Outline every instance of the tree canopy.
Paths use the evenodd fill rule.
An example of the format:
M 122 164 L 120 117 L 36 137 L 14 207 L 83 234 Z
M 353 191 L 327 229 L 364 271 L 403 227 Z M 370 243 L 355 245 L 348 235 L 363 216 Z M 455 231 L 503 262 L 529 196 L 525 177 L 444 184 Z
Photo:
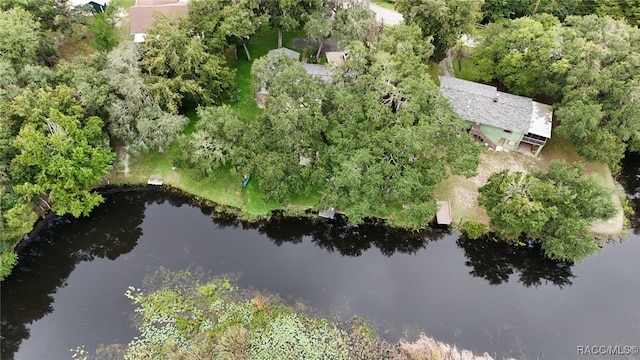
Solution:
M 36 56 L 40 43 L 41 35 L 39 31 L 40 25 L 31 14 L 21 8 L 17 7 L 4 11 L 0 11 L 0 57 L 4 60 L 9 62 L 17 69 L 27 64 L 36 62 Z
M 421 29 L 425 36 L 431 36 L 435 47 L 433 57 L 435 61 L 439 61 L 446 57 L 446 53 L 448 49 L 454 46 L 462 34 L 470 33 L 476 23 L 480 20 L 481 16 L 480 9 L 484 1 L 482 0 L 397 0 L 394 5 L 398 11 L 403 14 L 405 21 L 411 24 L 417 24 Z
M 225 65 L 225 60 L 221 53 L 208 52 L 201 36 L 193 36 L 187 27 L 188 22 L 181 20 L 174 20 L 164 16 L 158 16 L 153 25 L 147 32 L 147 39 L 144 43 L 141 65 L 148 77 L 149 90 L 157 104 L 163 104 L 168 111 L 176 113 L 179 107 L 184 99 L 205 105 L 210 105 L 218 102 L 229 93 L 234 86 L 235 72 Z
M 102 196 L 89 191 L 91 186 L 101 181 L 102 177 L 108 173 L 115 156 L 105 144 L 102 129 L 103 123 L 98 117 L 90 117 L 83 121 L 72 115 L 66 115 L 55 109 L 51 109 L 43 124 L 26 123 L 21 129 L 15 141 L 15 145 L 20 153 L 11 161 L 11 171 L 15 184 L 14 188 L 17 193 L 31 200 L 40 200 L 50 205 L 52 210 L 59 214 L 88 215 L 89 211 L 102 201 Z
M 528 96 L 545 93 L 559 100 L 555 112 L 560 122 L 555 132 L 572 140 L 580 154 L 586 156 L 588 160 L 603 162 L 615 170 L 627 150 L 636 151 L 640 149 L 640 29 L 611 18 L 591 15 L 584 17 L 569 16 L 563 23 L 539 17 L 525 18 L 488 25 L 488 33 L 474 55 L 487 80 L 496 79 L 505 83 L 512 92 Z
M 255 61 L 252 70 L 255 90 L 265 87 L 269 93 L 264 114 L 245 133 L 246 148 L 250 149 L 247 169 L 252 171 L 267 199 L 284 203 L 294 195 L 316 191 L 321 191 L 320 206 L 340 208 L 355 223 L 368 216 L 385 214 L 392 208 L 404 206 L 403 216 L 410 226 L 424 227 L 435 212 L 434 186 L 450 173 L 473 175 L 478 163 L 479 146 L 471 142 L 465 130 L 465 124 L 441 96 L 438 88 L 429 77 L 426 65 L 432 48 L 417 26 L 403 24 L 388 30 L 379 40 L 368 48 L 361 42 L 352 42 L 344 69 L 335 69 L 332 80 L 327 84 L 307 74 L 302 65 L 283 56 L 264 57 Z
M 508 240 L 517 242 L 522 234 L 538 240 L 547 256 L 553 259 L 577 262 L 598 251 L 599 247 L 594 237 L 590 232 L 590 227 L 595 220 L 612 218 L 616 212 L 611 196 L 611 191 L 602 185 L 593 177 L 582 176 L 582 166 L 579 162 L 569 165 L 563 162 L 552 162 L 547 173 L 530 174 L 504 171 L 491 175 L 486 185 L 480 188 L 479 203 L 485 207 L 491 219 L 491 223 L 502 237 Z

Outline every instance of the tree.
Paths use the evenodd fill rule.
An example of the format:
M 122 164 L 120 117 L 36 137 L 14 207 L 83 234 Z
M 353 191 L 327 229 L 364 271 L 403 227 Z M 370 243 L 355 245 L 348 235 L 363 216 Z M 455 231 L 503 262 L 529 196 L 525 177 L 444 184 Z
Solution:
M 68 31 L 71 27 L 71 23 L 77 19 L 78 15 L 72 6 L 68 2 L 68 0 L 6 0 L 0 2 L 0 10 L 20 9 L 26 11 L 31 14 L 33 18 L 38 22 L 43 30 L 56 32 L 59 31 Z
M 84 116 L 84 110 L 78 103 L 74 95 L 74 89 L 64 85 L 53 88 L 47 87 L 35 89 L 27 88 L 9 104 L 9 110 L 6 114 L 9 120 L 8 124 L 14 137 L 25 123 L 29 123 L 44 129 L 46 120 L 50 114 L 50 109 L 55 109 L 62 113 L 79 119 Z
M 203 41 L 209 53 L 218 53 L 222 52 L 231 44 L 244 46 L 244 42 L 260 28 L 264 24 L 268 21 L 268 14 L 259 14 L 260 0 L 234 0 L 214 1 L 196 0 L 189 2 L 189 7 L 187 20 L 192 33 L 203 35 Z
M 519 1 L 485 1 L 482 6 L 483 19 L 483 23 L 496 23 L 503 19 L 514 19 L 537 14 L 549 14 L 563 20 L 568 16 L 573 15 L 587 15 L 593 12 L 594 4 L 590 4 L 591 0 L 521 0 Z
M 640 24 L 640 0 L 593 0 L 596 6 L 595 14 L 602 16 L 608 15 L 616 19 L 626 19 L 629 24 L 636 26 Z
M 491 24 L 486 29 L 487 35 L 474 53 L 479 69 L 479 73 L 484 74 L 483 81 L 489 81 L 499 79 L 506 84 L 511 92 L 532 97 L 541 93 L 553 95 L 557 94 L 559 90 L 554 84 L 555 75 L 552 66 L 560 55 L 562 50 L 559 22 L 554 18 L 555 22 L 549 26 L 542 23 L 540 18 L 523 17 L 512 21 L 508 21 Z
M 328 119 L 322 114 L 322 105 L 326 98 L 326 89 L 318 80 L 308 75 L 300 63 L 282 55 L 265 57 L 255 60 L 252 67 L 253 89 L 266 88 L 269 92 L 269 97 L 264 114 L 255 122 L 250 125 L 245 138 L 247 150 L 249 149 L 247 170 L 252 171 L 267 199 L 285 203 L 292 195 L 313 191 L 318 187 L 323 185 L 327 173 L 322 160 L 326 154 L 326 144 L 323 137 L 328 129 Z M 309 159 L 309 165 L 301 165 L 301 159 Z
M 322 5 L 321 0 L 261 0 L 260 8 L 264 10 L 268 16 L 270 25 L 278 30 L 278 48 L 282 48 L 282 31 L 290 31 L 303 26 L 306 21 L 306 16 Z
M 136 45 L 130 42 L 123 42 L 119 46 L 109 53 L 106 67 L 100 73 L 107 81 L 111 93 L 106 110 L 108 114 L 107 128 L 111 136 L 124 144 L 127 151 L 133 154 L 138 154 L 154 149 L 162 151 L 163 147 L 171 143 L 189 120 L 183 116 L 174 115 L 164 112 L 148 93 L 143 81 L 138 60 L 140 55 Z
M 325 8 L 319 8 L 309 16 L 309 18 L 304 27 L 305 33 L 312 43 L 315 43 L 318 47 L 315 58 L 319 59 L 324 42 L 329 35 L 330 37 L 332 26 L 331 13 Z
M 93 35 L 94 39 L 93 44 L 95 49 L 99 51 L 109 51 L 118 45 L 118 37 L 114 25 L 110 24 L 106 12 L 96 14 L 89 18 L 89 28 Z
M 57 65 L 55 74 L 59 83 L 66 84 L 75 90 L 75 96 L 82 107 L 89 116 L 107 117 L 106 108 L 108 103 L 110 88 L 106 78 L 99 72 L 106 66 L 107 58 L 105 54 L 101 53 L 93 56 L 74 59 L 72 62 L 62 61 Z
M 245 129 L 245 125 L 228 105 L 217 107 L 198 107 L 197 112 L 199 120 L 196 124 L 196 131 L 188 136 L 182 135 L 179 141 L 179 154 L 176 158 L 176 165 L 192 170 L 198 177 L 205 177 L 211 175 L 214 170 L 228 163 L 238 163 L 238 153 L 242 147 L 242 136 Z
M 367 55 L 360 55 L 355 61 L 366 61 L 363 71 L 353 82 L 348 76 L 331 97 L 332 103 L 326 106 L 331 125 L 327 138 L 331 145 L 327 159 L 330 175 L 321 200 L 322 206 L 333 206 L 348 214 L 351 221 L 357 223 L 364 217 L 385 214 L 391 206 L 404 206 L 403 219 L 410 227 L 423 228 L 436 211 L 433 187 L 448 175 L 447 166 L 455 173 L 473 175 L 477 166 L 479 149 L 465 134 L 463 122 L 451 109 L 427 74 L 426 63 L 430 50 L 416 25 L 399 25 L 383 35 L 378 43 L 374 44 Z M 440 156 L 455 148 L 465 155 L 458 158 Z M 345 65 L 349 67 L 352 60 L 351 53 Z
M 283 56 L 271 56 L 258 59 L 252 65 L 253 90 L 264 88 L 270 92 L 264 113 L 247 127 L 243 147 L 248 149 L 246 170 L 252 172 L 267 200 L 284 203 L 294 195 L 320 192 L 319 208 L 334 207 L 347 215 L 352 223 L 358 224 L 366 217 L 388 214 L 391 209 L 405 207 L 400 215 L 403 225 L 415 228 L 424 228 L 437 209 L 432 189 L 450 174 L 474 175 L 478 163 L 479 147 L 472 142 L 466 131 L 464 122 L 450 107 L 428 75 L 428 59 L 433 48 L 424 38 L 416 25 L 402 24 L 389 30 L 367 48 L 361 41 L 350 42 L 344 70 L 336 70 L 328 84 L 308 75 L 300 63 Z
M 30 201 L 38 201 L 48 205 L 59 215 L 69 213 L 74 216 L 87 215 L 91 209 L 102 201 L 102 197 L 87 190 L 92 186 L 101 181 L 102 177 L 108 173 L 115 156 L 105 144 L 102 130 L 103 122 L 95 116 L 82 121 L 79 117 L 64 114 L 52 107 L 43 124 L 25 123 L 14 142 L 20 153 L 11 161 L 11 174 L 15 184 L 14 191 Z
M 13 251 L 7 250 L 0 253 L 0 281 L 4 280 L 11 272 L 12 268 L 14 267 L 17 262 L 17 254 Z
M 171 92 L 180 95 L 178 102 L 172 102 L 175 97 L 171 96 L 164 99 L 156 92 L 154 97 L 159 104 L 168 103 L 167 110 L 175 112 L 182 102 L 182 98 L 207 105 L 219 102 L 234 86 L 235 72 L 226 66 L 222 55 L 208 53 L 201 37 L 189 34 L 186 23 L 173 20 L 161 14 L 154 22 L 153 26 L 147 31 L 147 39 L 144 43 L 143 57 L 141 64 L 146 74 L 153 75 L 147 79 L 152 83 L 162 82 L 165 86 L 159 88 L 167 89 L 166 85 L 172 86 Z M 173 79 L 166 83 L 164 79 Z
M 366 4 L 358 3 L 350 6 L 342 7 L 337 10 L 334 15 L 334 19 L 332 25 L 334 34 L 342 46 L 351 41 L 359 41 L 367 45 L 376 41 L 383 29 L 382 24 L 377 22 L 375 15 Z
M 504 171 L 490 176 L 486 185 L 480 188 L 479 203 L 486 208 L 492 223 L 500 236 L 510 241 L 517 241 L 523 233 L 539 241 L 546 255 L 551 259 L 578 262 L 598 251 L 599 247 L 594 237 L 590 234 L 589 229 L 594 220 L 607 219 L 615 215 L 616 210 L 611 199 L 611 191 L 599 183 L 595 178 L 582 176 L 582 165 L 578 163 L 570 164 L 552 161 L 548 173 L 524 174 L 519 172 L 511 173 Z
M 559 100 L 555 112 L 561 124 L 555 130 L 557 134 L 567 137 L 575 144 L 578 152 L 589 160 L 607 163 L 615 172 L 619 167 L 619 162 L 625 151 L 636 151 L 640 149 L 640 69 L 640 30 L 625 23 L 611 18 L 592 16 L 582 17 L 568 16 L 562 24 L 544 17 L 524 18 L 489 26 L 488 34 L 476 52 L 476 58 L 479 65 L 488 75 L 484 80 L 495 79 L 504 82 L 514 93 L 530 96 L 543 92 Z
M 470 33 L 474 26 L 481 19 L 481 14 L 480 9 L 484 0 L 398 0 L 395 5 L 397 10 L 403 14 L 405 21 L 416 24 L 421 28 L 424 35 L 433 37 L 433 44 L 435 47 L 433 57 L 435 61 L 439 61 L 445 58 L 448 49 L 453 46 L 462 34 Z
M 41 35 L 39 31 L 40 26 L 27 11 L 20 8 L 14 8 L 4 11 L 0 11 L 0 57 L 4 60 L 9 61 L 17 71 L 22 66 L 36 61 L 36 55 L 39 47 Z

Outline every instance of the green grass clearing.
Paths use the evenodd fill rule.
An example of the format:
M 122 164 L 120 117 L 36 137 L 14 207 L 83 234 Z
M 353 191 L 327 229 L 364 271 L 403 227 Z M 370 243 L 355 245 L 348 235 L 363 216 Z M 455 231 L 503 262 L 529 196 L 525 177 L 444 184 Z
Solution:
M 462 57 L 459 62 L 455 57 L 452 61 L 455 77 L 458 78 L 470 81 L 478 81 L 481 77 L 481 73 L 477 66 L 472 58 Z
M 438 76 L 439 76 L 439 72 L 438 63 L 431 61 L 430 61 L 428 65 L 429 67 L 429 75 L 436 85 L 440 86 L 440 82 Z
M 88 26 L 77 23 L 72 25 L 73 30 L 60 36 L 61 40 L 58 46 L 59 58 L 67 61 L 71 61 L 77 57 L 82 57 L 91 55 L 96 51 L 93 47 L 93 35 L 89 29 Z
M 145 184 L 151 175 L 157 175 L 162 177 L 165 184 L 173 186 L 193 195 L 221 204 L 238 208 L 250 216 L 267 216 L 273 210 L 283 208 L 282 204 L 264 201 L 263 194 L 259 188 L 259 179 L 252 177 L 247 186 L 242 188 L 242 180 L 246 174 L 240 174 L 229 166 L 220 168 L 209 177 L 205 179 L 194 178 L 188 170 L 173 167 L 173 160 L 177 152 L 177 146 L 175 143 L 162 153 L 152 151 L 137 158 L 130 159 L 128 176 L 125 176 L 123 158 L 115 165 L 109 180 L 111 184 Z M 255 103 L 255 95 L 252 91 L 250 70 L 252 62 L 247 59 L 242 47 L 238 48 L 237 70 L 237 84 L 239 91 L 239 102 L 228 102 L 245 121 L 254 121 L 262 111 Z M 268 51 L 277 47 L 277 31 L 266 28 L 254 35 L 247 44 L 252 60 L 266 55 Z M 319 192 L 293 197 L 290 203 L 294 206 L 308 207 L 316 203 L 320 197 Z M 190 120 L 182 133 L 187 134 L 194 132 L 197 121 L 196 106 L 188 106 L 185 114 Z M 303 31 L 283 33 L 283 45 L 290 48 L 295 37 L 304 37 Z
M 380 0 L 371 0 L 371 2 L 384 8 L 385 8 L 396 11 L 395 10 L 395 8 L 394 1 Z

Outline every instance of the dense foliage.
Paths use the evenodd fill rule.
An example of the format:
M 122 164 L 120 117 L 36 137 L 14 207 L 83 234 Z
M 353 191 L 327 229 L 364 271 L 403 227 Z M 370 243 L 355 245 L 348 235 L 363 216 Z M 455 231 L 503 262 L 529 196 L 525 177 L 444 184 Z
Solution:
M 397 0 L 394 5 L 398 11 L 403 14 L 405 20 L 410 24 L 416 24 L 421 28 L 424 35 L 432 37 L 432 42 L 435 47 L 433 57 L 435 61 L 440 61 L 446 57 L 447 50 L 455 45 L 462 34 L 467 34 L 471 33 L 474 26 L 482 17 L 480 10 L 484 0 Z
M 640 0 L 530 0 L 508 1 L 496 1 L 490 0 L 483 3 L 482 7 L 483 17 L 483 23 L 496 22 L 505 18 L 512 19 L 544 13 L 552 15 L 562 20 L 568 16 L 573 15 L 586 15 L 595 14 L 601 16 L 607 15 L 620 20 L 626 19 L 632 25 L 638 25 L 640 18 Z
M 553 131 L 572 140 L 580 154 L 591 160 L 605 163 L 615 170 L 619 168 L 619 162 L 627 150 L 640 151 L 640 29 L 608 17 L 587 16 L 583 17 L 569 16 L 562 24 L 549 15 L 540 17 L 525 18 L 493 24 L 487 27 L 487 35 L 474 55 L 486 80 L 496 79 L 505 83 L 512 92 L 528 96 L 544 93 L 558 99 L 555 112 L 561 124 Z
M 65 0 L 0 1 L 0 247 L 3 277 L 15 260 L 14 245 L 47 210 L 85 216 L 102 198 L 90 190 L 104 181 L 115 160 L 115 152 L 136 157 L 149 152 L 166 153 L 180 170 L 205 183 L 221 171 L 245 175 L 251 173 L 262 201 L 284 206 L 293 199 L 309 195 L 315 208 L 335 207 L 356 223 L 369 216 L 391 216 L 400 224 L 415 228 L 425 227 L 435 212 L 434 186 L 452 174 L 474 175 L 478 164 L 479 147 L 471 142 L 464 122 L 451 108 L 427 73 L 429 58 L 440 59 L 479 19 L 482 0 L 398 0 L 397 5 L 407 22 L 385 30 L 361 1 L 314 0 L 296 1 L 253 0 L 191 1 L 185 18 L 173 19 L 158 15 L 143 45 L 121 40 L 114 8 L 96 16 L 68 6 Z M 575 141 L 581 154 L 616 167 L 624 151 L 640 149 L 639 30 L 609 17 L 566 17 L 563 24 L 548 14 L 491 25 L 477 56 L 488 78 L 502 80 L 516 92 L 528 95 L 542 91 L 561 100 L 556 113 L 562 122 L 557 131 Z M 248 40 L 266 24 L 278 30 L 280 44 L 283 30 L 302 30 L 316 47 L 316 61 L 328 36 L 333 35 L 348 53 L 344 68 L 331 68 L 331 78 L 322 80 L 307 73 L 301 63 L 284 57 L 265 57 L 254 60 L 250 75 L 244 62 L 236 79 L 237 47 L 242 46 L 249 61 Z M 79 37 L 75 27 L 92 32 L 95 54 L 59 60 L 56 44 Z M 251 75 L 252 91 L 267 90 L 269 94 L 264 111 L 251 108 L 249 117 L 224 103 L 233 103 Z M 605 0 L 590 0 L 609 13 L 633 20 L 632 0 L 607 5 Z M 543 0 L 536 11 L 549 13 L 568 6 L 552 0 Z M 181 114 L 199 104 L 195 125 Z
M 252 72 L 255 90 L 266 88 L 270 93 L 263 115 L 246 129 L 244 149 L 250 149 L 230 162 L 253 174 L 268 200 L 286 203 L 293 195 L 321 191 L 321 207 L 335 207 L 347 214 L 355 224 L 368 216 L 384 214 L 394 208 L 404 207 L 403 215 L 406 225 L 423 228 L 435 212 L 434 186 L 450 173 L 472 175 L 477 167 L 479 148 L 470 141 L 463 122 L 440 95 L 438 88 L 429 77 L 426 66 L 431 47 L 424 41 L 418 26 L 401 25 L 387 31 L 378 42 L 367 47 L 360 41 L 352 42 L 344 69 L 336 69 L 332 80 L 327 83 L 306 73 L 301 64 L 284 57 L 266 57 L 254 61 Z
M 488 355 L 477 357 L 468 351 L 460 350 L 427 337 L 423 333 L 414 343 L 404 339 L 396 344 L 388 343 L 377 336 L 373 327 L 358 316 L 347 320 L 332 320 L 318 316 L 305 304 L 288 305 L 276 295 L 239 288 L 234 281 L 227 278 L 208 278 L 202 273 L 184 271 L 175 273 L 164 270 L 160 270 L 144 280 L 144 289 L 129 287 L 125 294 L 136 306 L 135 325 L 140 334 L 124 346 L 102 346 L 91 354 L 81 346 L 74 351 L 73 358 L 82 360 L 115 359 L 206 359 L 239 360 L 339 359 L 372 360 L 465 359 L 492 360 Z
M 503 171 L 490 176 L 486 185 L 480 189 L 479 203 L 485 207 L 491 219 L 491 223 L 496 229 L 501 237 L 516 242 L 524 232 L 528 237 L 537 239 L 548 257 L 553 259 L 577 262 L 598 251 L 600 247 L 589 230 L 594 220 L 612 218 L 616 211 L 611 198 L 611 191 L 599 183 L 595 177 L 582 177 L 582 165 L 576 163 L 569 165 L 563 162 L 552 162 L 548 172 L 543 174 L 531 174 Z

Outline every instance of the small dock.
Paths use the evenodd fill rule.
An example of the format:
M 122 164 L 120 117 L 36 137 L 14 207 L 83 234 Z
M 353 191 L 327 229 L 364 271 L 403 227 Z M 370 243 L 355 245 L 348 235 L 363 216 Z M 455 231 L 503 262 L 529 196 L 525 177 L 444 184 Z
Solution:
M 331 208 L 321 211 L 320 211 L 318 215 L 321 217 L 329 219 L 334 219 L 336 213 L 334 208 L 332 206 Z
M 149 185 L 154 185 L 159 186 L 163 185 L 163 178 L 158 175 L 151 175 L 147 183 Z
M 449 225 L 452 223 L 452 219 L 451 208 L 449 200 L 445 201 L 437 201 L 437 206 L 438 208 L 436 216 L 436 220 L 438 225 Z

